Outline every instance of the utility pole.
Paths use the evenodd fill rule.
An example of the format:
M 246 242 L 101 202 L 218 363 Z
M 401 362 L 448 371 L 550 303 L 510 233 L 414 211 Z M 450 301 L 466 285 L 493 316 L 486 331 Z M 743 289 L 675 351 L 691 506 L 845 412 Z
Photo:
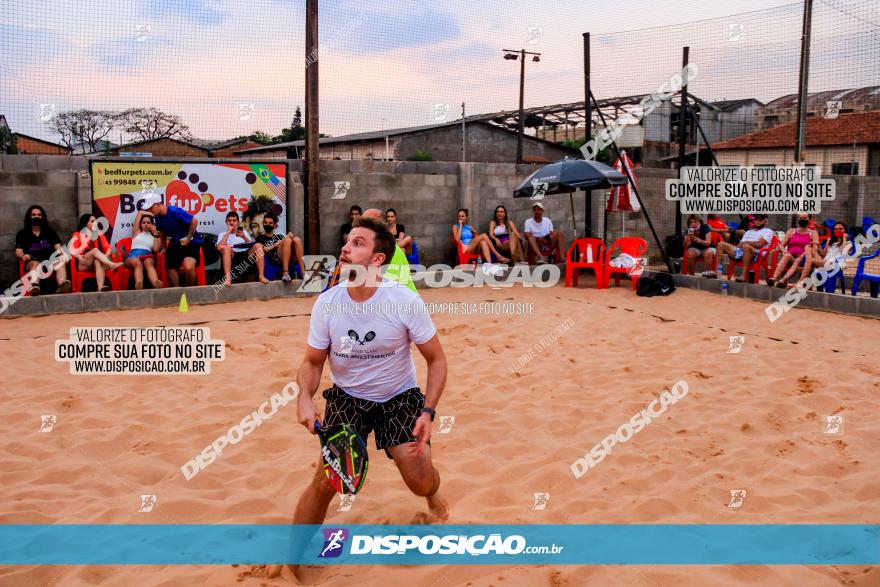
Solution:
M 592 123 L 592 104 L 590 99 L 591 91 L 591 69 L 590 46 L 590 32 L 583 33 L 585 96 L 585 143 L 591 139 Z M 584 237 L 588 238 L 592 237 L 592 190 L 585 190 L 585 232 Z
M 381 119 L 382 125 L 383 133 L 385 141 L 385 161 L 389 161 L 389 140 L 388 135 L 386 131 L 387 119 L 383 118 Z
M 801 50 L 797 110 L 796 141 L 794 156 L 795 163 L 805 162 L 806 157 L 806 146 L 805 142 L 807 109 L 807 97 L 809 66 L 810 43 L 812 11 L 812 0 L 804 0 L 804 8 L 801 41 Z
M 519 58 L 521 60 L 520 77 L 519 109 L 518 122 L 518 135 L 517 146 L 516 163 L 523 163 L 523 158 L 524 119 L 524 87 L 525 55 L 533 55 L 533 61 L 540 62 L 540 53 L 527 52 L 523 49 L 518 51 L 514 50 L 501 49 L 505 52 L 504 59 L 509 60 L 515 60 Z
M 319 84 L 318 0 L 306 0 L 306 42 L 305 53 L 307 57 L 306 66 L 306 98 L 305 102 L 306 112 L 306 139 L 305 143 L 306 155 L 306 173 L 305 224 L 306 246 L 308 254 L 315 255 L 320 254 L 319 189 Z
M 688 97 L 687 82 L 685 80 L 681 89 L 680 98 L 680 106 L 678 114 L 678 140 L 679 144 L 678 157 L 678 176 L 680 180 L 682 175 L 681 170 L 685 163 L 685 155 L 687 132 L 686 134 L 688 115 Z M 675 228 L 675 235 L 682 235 L 682 220 L 681 203 L 677 200 L 676 205 Z M 686 71 L 689 60 L 689 47 L 683 47 L 682 67 L 682 71 Z
M 462 102 L 461 106 L 462 110 L 462 162 L 466 162 L 466 135 L 465 106 L 465 102 Z

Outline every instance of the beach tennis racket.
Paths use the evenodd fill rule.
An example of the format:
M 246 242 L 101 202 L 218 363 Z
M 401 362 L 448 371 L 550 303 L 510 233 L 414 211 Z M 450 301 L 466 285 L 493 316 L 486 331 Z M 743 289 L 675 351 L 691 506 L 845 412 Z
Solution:
M 362 486 L 366 477 L 368 466 L 368 455 L 364 441 L 350 425 L 344 424 L 322 427 L 316 420 L 314 428 L 320 439 L 324 471 L 331 486 L 340 494 L 356 494 Z

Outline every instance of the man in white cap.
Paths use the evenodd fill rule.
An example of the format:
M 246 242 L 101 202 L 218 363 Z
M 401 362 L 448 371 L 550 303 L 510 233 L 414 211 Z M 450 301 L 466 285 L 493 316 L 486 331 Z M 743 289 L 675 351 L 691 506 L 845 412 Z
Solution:
M 533 217 L 525 220 L 523 233 L 526 241 L 526 248 L 531 250 L 534 254 L 539 265 L 547 262 L 547 255 L 555 252 L 556 262 L 560 262 L 563 257 L 564 245 L 564 237 L 562 233 L 554 231 L 552 220 L 543 216 L 544 206 L 541 202 L 535 202 L 532 207 Z

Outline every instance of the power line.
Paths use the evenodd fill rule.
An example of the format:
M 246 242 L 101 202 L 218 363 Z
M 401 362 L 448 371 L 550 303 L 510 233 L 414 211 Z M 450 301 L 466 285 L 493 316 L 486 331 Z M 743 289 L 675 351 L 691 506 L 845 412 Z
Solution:
M 855 19 L 880 28 L 880 23 L 878 23 L 861 18 L 839 7 L 829 3 L 825 0 L 818 0 L 823 4 L 830 8 L 848 16 Z

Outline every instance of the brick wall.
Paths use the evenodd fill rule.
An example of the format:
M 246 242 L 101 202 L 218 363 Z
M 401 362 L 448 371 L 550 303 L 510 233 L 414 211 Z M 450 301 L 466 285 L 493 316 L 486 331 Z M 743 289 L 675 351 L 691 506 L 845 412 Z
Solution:
M 140 152 L 149 153 L 155 157 L 199 157 L 206 158 L 210 154 L 207 150 L 173 140 L 165 138 L 113 150 L 112 155 L 119 155 L 120 153 L 135 152 Z
M 215 150 L 210 152 L 210 156 L 213 158 L 226 158 L 235 157 L 237 151 L 254 148 L 262 146 L 261 144 L 251 140 L 248 140 L 243 142 L 220 149 Z
M 405 160 L 414 154 L 418 148 L 428 152 L 438 161 L 461 162 L 461 125 L 453 125 L 402 137 L 398 140 L 394 153 L 394 158 L 399 161 Z M 517 136 L 512 133 L 503 132 L 483 124 L 467 124 L 466 128 L 467 140 L 466 159 L 470 161 L 507 163 L 515 160 L 517 141 Z M 523 148 L 523 156 L 539 157 L 552 161 L 577 154 L 570 150 L 540 141 L 525 134 Z
M 17 135 L 16 147 L 20 154 L 28 154 L 67 155 L 71 153 L 71 149 L 60 145 L 55 145 L 29 138 L 21 135 Z

